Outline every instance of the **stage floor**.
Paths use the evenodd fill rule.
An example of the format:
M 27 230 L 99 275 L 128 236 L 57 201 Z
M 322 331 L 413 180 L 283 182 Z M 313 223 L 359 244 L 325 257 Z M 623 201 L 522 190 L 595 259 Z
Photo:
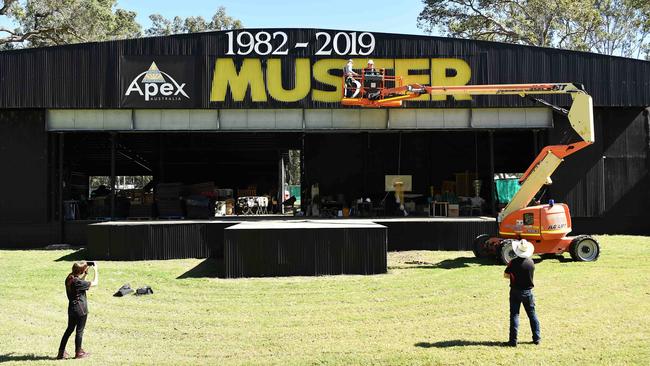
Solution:
M 93 221 L 89 220 L 76 222 L 83 222 L 87 224 L 102 225 L 149 225 L 172 224 L 222 223 L 237 223 L 255 221 L 276 222 L 280 223 L 291 222 L 337 222 L 360 223 L 395 222 L 440 222 L 444 223 L 463 222 L 496 222 L 495 218 L 486 216 L 466 217 L 390 217 L 368 218 L 346 217 L 348 218 L 327 218 L 273 215 L 252 215 L 250 216 L 227 216 L 210 219 L 189 219 L 173 220 L 167 219 L 133 220 Z
M 471 250 L 474 238 L 481 234 L 495 235 L 497 231 L 496 219 L 489 217 L 461 217 L 457 218 L 439 217 L 339 218 L 335 219 L 275 216 L 243 216 L 203 220 L 161 220 L 93 222 L 77 223 L 77 238 L 85 237 L 87 241 L 83 244 L 94 258 L 126 260 L 223 257 L 224 245 L 224 233 L 227 228 L 242 223 L 259 222 L 268 230 L 290 226 L 302 226 L 308 223 L 339 225 L 369 225 L 378 224 L 387 227 L 387 246 L 389 251 L 416 250 Z

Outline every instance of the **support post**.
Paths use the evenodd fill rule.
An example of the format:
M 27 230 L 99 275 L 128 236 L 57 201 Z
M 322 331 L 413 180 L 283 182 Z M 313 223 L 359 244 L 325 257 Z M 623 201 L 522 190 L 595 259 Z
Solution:
M 401 159 L 402 141 L 402 133 L 401 130 L 398 134 L 398 155 L 397 174 L 400 175 L 401 173 Z
M 160 183 L 165 182 L 164 169 L 164 135 L 161 133 L 159 136 L 159 148 L 158 175 L 155 179 L 157 183 Z
M 48 190 L 49 194 L 48 206 L 49 210 L 49 222 L 56 222 L 57 202 L 57 174 L 56 176 L 57 168 L 58 135 L 59 134 L 52 133 L 48 135 L 49 141 L 49 154 L 48 158 L 49 178 Z
M 490 174 L 489 179 L 490 183 L 491 205 L 491 211 L 493 216 L 496 215 L 497 200 L 496 200 L 494 176 L 495 172 L 494 155 L 494 131 L 490 129 L 489 134 L 489 144 L 490 166 Z
M 371 143 L 370 134 L 369 132 L 365 132 L 366 138 L 366 147 L 363 151 L 363 180 L 362 178 L 363 187 L 368 187 L 367 170 L 368 172 L 368 155 L 370 151 L 371 147 Z
M 307 212 L 307 208 L 306 204 L 308 195 L 306 194 L 309 189 L 309 197 L 311 197 L 311 190 L 309 185 L 306 185 L 305 176 L 305 133 L 303 132 L 301 136 L 300 162 L 300 174 L 301 196 L 301 210 L 304 216 Z
M 112 221 L 115 217 L 115 202 L 116 194 L 115 196 L 116 186 L 116 133 L 111 133 L 110 137 L 111 145 L 111 158 L 110 167 L 111 171 L 110 182 L 111 186 L 110 215 Z
M 281 151 L 279 154 L 279 160 L 278 165 L 279 175 L 278 202 L 280 206 L 278 211 L 282 214 L 284 214 L 284 204 L 283 206 L 284 197 L 285 172 L 284 156 Z
M 57 217 L 60 225 L 60 229 L 59 242 L 63 244 L 64 238 L 64 228 L 65 216 L 63 204 L 63 199 L 64 181 L 63 177 L 64 161 L 64 134 L 59 132 L 58 137 L 58 149 L 59 147 L 58 156 L 58 196 L 57 209 L 58 213 Z

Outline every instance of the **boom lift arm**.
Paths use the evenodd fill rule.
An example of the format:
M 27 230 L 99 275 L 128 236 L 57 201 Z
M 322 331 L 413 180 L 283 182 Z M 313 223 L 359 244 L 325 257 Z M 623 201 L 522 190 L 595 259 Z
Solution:
M 568 83 L 549 83 L 527 84 L 447 86 L 426 86 L 418 84 L 402 85 L 402 77 L 386 75 L 385 70 L 378 71 L 369 69 L 367 74 L 364 69 L 361 75 L 344 75 L 342 104 L 366 107 L 400 107 L 404 100 L 412 99 L 424 94 L 441 95 L 517 95 L 537 101 L 567 116 L 572 127 L 580 137 L 581 141 L 562 145 L 545 146 L 520 179 L 520 188 L 508 205 L 498 214 L 499 232 L 498 236 L 483 234 L 476 237 L 473 244 L 474 254 L 481 259 L 495 254 L 498 261 L 505 264 L 517 256 L 512 248 L 516 240 L 526 239 L 534 243 L 534 254 L 561 254 L 568 251 L 575 261 L 596 261 L 600 253 L 599 245 L 596 239 L 588 235 L 566 236 L 572 231 L 569 207 L 564 203 L 528 206 L 536 194 L 547 181 L 565 157 L 589 145 L 594 142 L 593 114 L 592 100 L 580 84 Z M 532 95 L 569 94 L 573 100 L 569 111 L 532 96 Z M 351 90 L 358 98 L 346 98 Z
M 342 105 L 354 105 L 366 107 L 401 106 L 402 101 L 419 97 L 424 94 L 442 95 L 517 95 L 530 98 L 566 115 L 572 127 L 583 140 L 565 145 L 556 145 L 544 147 L 519 181 L 521 187 L 507 206 L 499 214 L 499 222 L 508 215 L 523 208 L 527 207 L 536 194 L 547 181 L 565 157 L 589 145 L 594 142 L 593 113 L 592 99 L 580 84 L 568 83 L 540 83 L 538 84 L 470 85 L 462 86 L 427 86 L 416 84 L 379 89 L 380 97 L 373 100 L 365 98 L 343 98 Z M 569 94 L 573 102 L 569 111 L 539 99 L 534 98 L 530 95 L 548 95 L 550 94 Z

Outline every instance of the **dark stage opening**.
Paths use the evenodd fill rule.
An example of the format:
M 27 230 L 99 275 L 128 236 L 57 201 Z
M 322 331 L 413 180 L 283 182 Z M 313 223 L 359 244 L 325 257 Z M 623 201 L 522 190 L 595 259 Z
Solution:
M 292 165 L 290 157 L 301 150 L 301 134 L 290 133 L 205 133 L 63 133 L 64 199 L 67 203 L 66 214 L 67 219 L 171 217 L 178 218 L 203 218 L 214 217 L 214 200 L 228 201 L 228 212 L 237 213 L 236 202 L 230 202 L 240 197 L 268 197 L 270 204 L 279 202 L 288 188 Z M 89 190 L 90 178 L 107 177 L 116 176 L 116 196 L 111 203 L 110 183 L 100 192 Z M 118 189 L 122 181 L 132 182 L 143 176 L 151 177 L 151 181 L 138 185 L 137 189 Z M 202 211 L 200 215 L 189 214 L 188 208 L 194 204 L 200 206 L 209 205 L 209 212 Z M 161 206 L 169 206 L 169 210 L 161 210 Z
M 283 213 L 321 217 L 344 216 L 437 216 L 431 203 L 444 202 L 450 204 L 440 216 L 468 216 L 491 215 L 500 207 L 494 202 L 494 173 L 520 173 L 526 170 L 546 138 L 544 131 L 516 130 L 480 131 L 355 132 L 283 133 L 268 132 L 120 133 L 88 132 L 58 133 L 58 141 L 63 147 L 63 197 L 66 219 L 151 218 L 210 218 L 221 215 Z M 386 192 L 386 175 L 403 175 L 412 180 L 412 188 L 404 192 L 403 208 L 396 201 L 396 192 Z M 90 177 L 114 177 L 104 192 L 90 191 Z M 130 180 L 116 177 L 151 177 L 151 181 L 132 188 L 119 184 Z M 258 208 L 258 197 L 267 197 L 267 209 Z M 293 197 L 298 201 L 289 209 L 282 202 Z M 114 182 L 117 189 L 113 197 L 110 188 Z
M 336 209 L 343 205 L 354 206 L 356 201 L 370 202 L 368 216 L 404 216 L 403 211 L 399 209 L 394 193 L 386 191 L 385 175 L 406 175 L 412 178 L 412 189 L 404 193 L 408 216 L 426 216 L 435 214 L 430 206 L 433 201 L 449 202 L 454 211 L 450 215 L 468 216 L 490 215 L 500 208 L 493 204 L 493 178 L 495 173 L 523 173 L 534 159 L 538 149 L 544 145 L 540 141 L 543 137 L 541 131 L 521 130 L 502 130 L 497 131 L 425 131 L 381 133 L 366 133 L 308 134 L 305 140 L 305 169 L 303 186 L 308 189 L 318 186 L 318 198 L 321 202 L 328 202 Z M 474 180 L 480 181 L 478 196 L 483 200 L 475 200 L 474 207 L 463 207 L 470 203 L 465 199 L 475 197 Z

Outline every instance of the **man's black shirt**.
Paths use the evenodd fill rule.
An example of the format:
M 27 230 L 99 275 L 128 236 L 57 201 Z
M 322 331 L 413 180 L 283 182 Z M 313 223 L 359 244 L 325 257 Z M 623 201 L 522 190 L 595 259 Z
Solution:
M 517 257 L 510 262 L 504 272 L 510 275 L 510 287 L 520 290 L 532 289 L 534 286 L 533 280 L 535 267 L 534 263 L 531 258 L 523 258 Z

